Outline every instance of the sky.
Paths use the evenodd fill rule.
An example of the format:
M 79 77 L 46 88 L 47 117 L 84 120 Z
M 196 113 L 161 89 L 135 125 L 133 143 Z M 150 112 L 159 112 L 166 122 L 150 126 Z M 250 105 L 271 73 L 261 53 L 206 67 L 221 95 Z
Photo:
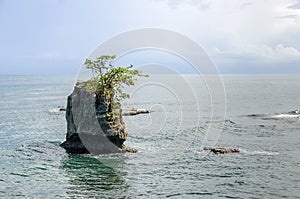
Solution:
M 101 43 L 123 32 L 141 28 L 160 28 L 175 31 L 188 37 L 200 45 L 207 53 L 217 66 L 221 73 L 253 73 L 257 74 L 272 73 L 300 73 L 300 1 L 293 0 L 193 0 L 82 0 L 0 0 L 0 74 L 76 74 L 86 58 Z

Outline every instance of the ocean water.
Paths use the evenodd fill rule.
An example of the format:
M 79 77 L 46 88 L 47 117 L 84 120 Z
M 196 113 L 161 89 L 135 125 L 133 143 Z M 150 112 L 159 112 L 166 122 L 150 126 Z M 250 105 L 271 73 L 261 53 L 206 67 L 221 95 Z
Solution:
M 151 114 L 124 117 L 129 135 L 126 144 L 139 150 L 137 154 L 87 155 L 68 155 L 59 145 L 65 138 L 66 128 L 65 113 L 57 110 L 66 105 L 66 98 L 72 91 L 76 76 L 31 76 L 1 75 L 0 83 L 0 198 L 300 198 L 300 113 L 294 110 L 300 109 L 300 75 L 223 75 L 226 97 L 218 96 L 212 101 L 211 94 L 216 85 L 207 85 L 192 75 L 184 75 L 193 91 L 191 96 L 188 90 L 181 87 L 182 83 L 171 77 L 170 83 L 159 83 L 156 78 L 147 86 L 142 86 L 132 93 L 132 99 L 125 101 L 123 105 L 151 109 Z M 219 132 L 212 136 L 218 146 L 239 148 L 241 153 L 217 155 L 203 151 L 205 137 L 212 126 L 212 132 Z M 221 112 L 212 118 L 211 114 L 212 108 L 226 103 L 226 115 Z M 165 80 L 170 77 L 158 77 Z

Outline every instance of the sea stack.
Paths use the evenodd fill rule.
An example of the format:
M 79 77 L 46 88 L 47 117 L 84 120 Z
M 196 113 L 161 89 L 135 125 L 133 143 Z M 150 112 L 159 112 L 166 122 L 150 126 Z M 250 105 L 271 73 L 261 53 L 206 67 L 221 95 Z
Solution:
M 126 146 L 124 144 L 128 135 L 125 127 L 125 123 L 123 122 L 121 105 L 112 109 L 112 100 L 104 100 L 103 95 L 90 91 L 79 83 L 77 83 L 71 95 L 68 95 L 66 112 L 67 130 L 66 141 L 61 144 L 61 147 L 65 148 L 67 152 L 75 154 L 84 154 L 86 153 L 99 154 L 118 153 L 127 151 L 130 152 L 138 152 L 134 149 Z M 108 109 L 113 111 L 109 113 L 114 115 L 113 119 L 110 119 Z

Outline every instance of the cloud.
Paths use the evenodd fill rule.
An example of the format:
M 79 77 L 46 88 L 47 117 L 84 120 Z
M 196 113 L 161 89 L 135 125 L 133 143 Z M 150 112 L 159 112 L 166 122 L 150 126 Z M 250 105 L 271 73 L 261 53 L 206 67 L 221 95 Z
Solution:
M 247 71 L 247 67 L 251 67 L 251 65 L 261 66 L 263 69 L 265 64 L 276 65 L 280 64 L 284 67 L 291 64 L 296 66 L 300 61 L 300 9 L 295 9 L 297 6 L 294 0 L 287 0 L 275 1 L 267 0 L 263 1 L 259 0 L 242 0 L 220 1 L 216 0 L 206 1 L 194 1 L 184 0 L 180 1 L 162 0 L 157 0 L 165 10 L 168 10 L 168 15 L 174 22 L 174 26 L 169 25 L 171 20 L 165 22 L 165 26 L 169 28 L 187 35 L 205 48 L 214 61 L 221 65 L 226 62 L 233 65 L 243 68 Z M 156 16 L 161 22 L 168 18 L 158 14 Z
M 290 46 L 286 46 L 282 44 L 278 44 L 275 46 L 264 45 L 256 46 L 246 46 L 242 49 L 238 50 L 237 48 L 231 51 L 224 51 L 214 47 L 214 52 L 215 56 L 213 56 L 215 62 L 219 68 L 222 73 L 238 73 L 242 74 L 249 73 L 270 73 L 275 74 L 286 73 L 284 74 L 293 73 L 300 73 L 300 69 L 299 65 L 300 61 L 300 50 Z
M 244 2 L 246 3 L 242 3 L 240 6 L 241 9 L 243 9 L 247 7 L 249 7 L 253 5 L 253 3 L 249 2 Z
M 37 2 L 33 4 L 24 3 L 20 6 L 20 2 L 0 0 L 0 18 L 3 31 L 0 39 L 2 60 L 13 60 L 17 57 L 21 63 L 32 62 L 56 61 L 75 59 L 82 61 L 93 47 L 109 38 L 122 32 L 139 28 L 149 27 L 169 29 L 183 34 L 195 41 L 203 47 L 214 60 L 216 56 L 223 60 L 229 58 L 236 61 L 243 68 L 241 64 L 255 60 L 264 62 L 269 61 L 273 63 L 277 62 L 283 65 L 285 61 L 295 60 L 299 62 L 300 38 L 300 1 L 290 0 L 273 1 L 269 0 L 232 0 L 228 1 L 212 0 L 134 0 L 131 4 L 114 1 L 92 1 L 88 3 L 79 1 L 73 4 L 68 1 L 58 0 L 54 1 L 48 0 L 46 4 Z M 108 17 L 111 13 L 115 13 L 116 17 Z M 16 7 L 19 14 L 14 16 Z M 84 14 L 78 16 L 79 12 Z
M 156 0 L 154 1 L 160 2 L 164 2 L 168 4 L 172 9 L 175 9 L 181 6 L 187 5 L 191 6 L 196 7 L 202 10 L 206 10 L 209 9 L 211 2 L 211 0 Z
M 287 7 L 290 9 L 300 9 L 300 2 L 298 2 L 290 6 Z
M 60 54 L 56 52 L 38 52 L 36 53 L 24 55 L 21 55 L 16 58 L 22 59 L 35 60 L 58 60 L 66 58 L 64 57 Z
M 290 46 L 286 46 L 282 44 L 277 44 L 276 46 L 272 47 L 273 46 L 263 45 L 257 46 L 253 45 L 245 46 L 231 50 L 225 51 L 227 50 L 221 50 L 217 48 L 214 49 L 215 53 L 222 56 L 223 57 L 227 57 L 231 59 L 242 59 L 250 61 L 258 61 L 270 63 L 291 62 L 300 61 L 300 52 L 299 50 L 295 48 Z
M 300 17 L 297 15 L 285 15 L 283 16 L 279 16 L 273 18 L 282 19 L 294 19 Z
M 300 51 L 297 49 L 293 47 L 289 46 L 284 46 L 283 44 L 279 44 L 274 47 L 272 47 L 264 45 L 261 49 L 262 57 L 266 59 L 266 60 L 279 61 L 293 61 L 300 60 Z

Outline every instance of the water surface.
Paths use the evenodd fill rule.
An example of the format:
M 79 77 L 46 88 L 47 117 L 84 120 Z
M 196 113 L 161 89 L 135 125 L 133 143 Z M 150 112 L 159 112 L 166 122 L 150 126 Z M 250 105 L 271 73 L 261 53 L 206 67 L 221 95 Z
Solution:
M 126 144 L 138 149 L 140 153 L 97 156 L 70 156 L 58 145 L 65 139 L 66 127 L 65 114 L 57 109 L 66 105 L 66 98 L 72 91 L 74 83 L 74 76 L 0 76 L 0 197 L 7 198 L 95 198 L 100 197 L 127 198 L 256 198 L 300 198 L 300 135 L 299 130 L 300 120 L 298 115 L 289 117 L 282 115 L 300 108 L 300 76 L 268 75 L 261 76 L 249 75 L 223 75 L 226 92 L 227 111 L 225 121 L 210 118 L 210 104 L 207 90 L 191 76 L 187 76 L 196 92 L 199 102 L 199 110 L 193 110 L 189 96 L 179 102 L 172 93 L 161 91 L 156 87 L 149 88 L 147 92 L 141 92 L 129 102 L 138 108 L 149 108 L 153 110 L 152 115 L 141 115 L 125 118 L 129 135 Z M 206 131 L 213 122 L 223 131 L 216 145 L 239 148 L 242 153 L 221 155 L 209 154 L 205 156 L 201 148 Z M 181 111 L 180 106 L 191 112 L 190 116 L 199 115 L 192 111 L 200 111 L 199 122 L 191 122 L 180 129 Z M 165 118 L 161 121 L 152 121 L 156 118 Z M 149 92 L 153 94 L 149 99 Z

